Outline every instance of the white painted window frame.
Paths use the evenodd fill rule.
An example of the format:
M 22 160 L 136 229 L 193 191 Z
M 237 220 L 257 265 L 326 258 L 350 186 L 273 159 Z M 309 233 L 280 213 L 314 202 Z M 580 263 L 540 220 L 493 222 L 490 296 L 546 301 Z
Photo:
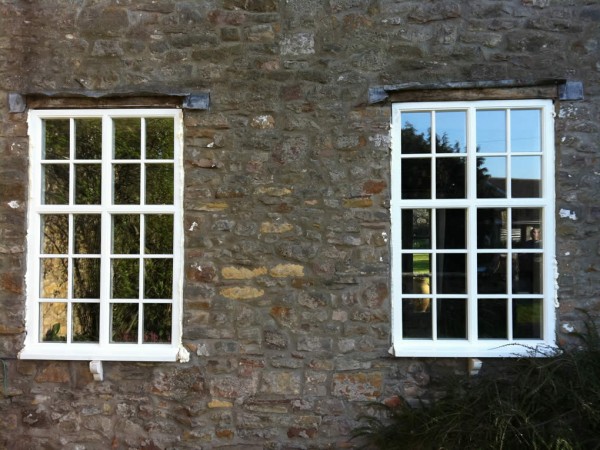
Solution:
M 30 110 L 28 118 L 29 150 L 30 160 L 29 171 L 28 242 L 27 282 L 26 337 L 23 348 L 19 355 L 21 359 L 133 361 L 186 361 L 188 352 L 182 347 L 183 229 L 183 112 L 179 109 L 74 109 L 70 110 Z M 151 213 L 169 213 L 174 215 L 172 324 L 171 343 L 109 343 L 110 301 L 110 239 L 112 228 L 109 215 L 118 212 Z M 100 343 L 59 343 L 39 341 L 39 298 L 40 216 L 44 213 L 96 213 L 102 215 L 101 281 L 100 304 Z M 174 163 L 174 205 L 111 205 L 112 186 L 105 180 L 112 180 L 111 164 L 114 160 L 112 154 L 113 118 L 174 118 L 174 159 L 165 161 Z M 43 205 L 41 199 L 43 119 L 77 119 L 81 118 L 102 118 L 102 196 L 101 205 Z M 73 147 L 73 136 L 71 136 L 71 147 Z M 69 163 L 73 164 L 72 156 Z
M 398 357 L 500 357 L 541 356 L 549 354 L 556 346 L 556 318 L 557 296 L 555 245 L 555 175 L 554 108 L 551 100 L 509 100 L 503 101 L 433 102 L 393 103 L 392 109 L 391 202 L 391 239 L 392 261 L 391 275 L 392 297 L 392 347 L 389 352 Z M 543 259 L 544 263 L 543 276 L 542 339 L 476 339 L 476 320 L 477 303 L 476 286 L 476 218 L 474 212 L 476 207 L 542 207 L 542 235 L 544 239 Z M 467 208 L 467 339 L 405 339 L 402 335 L 402 290 L 401 256 L 403 252 L 401 242 L 401 208 L 443 208 L 458 207 Z M 475 108 L 494 109 L 519 108 L 539 108 L 542 112 L 542 194 L 540 198 L 508 199 L 476 199 L 475 184 L 476 171 L 472 168 L 476 163 Z M 402 112 L 467 110 L 467 167 L 469 192 L 466 199 L 451 199 L 401 200 L 401 116 Z

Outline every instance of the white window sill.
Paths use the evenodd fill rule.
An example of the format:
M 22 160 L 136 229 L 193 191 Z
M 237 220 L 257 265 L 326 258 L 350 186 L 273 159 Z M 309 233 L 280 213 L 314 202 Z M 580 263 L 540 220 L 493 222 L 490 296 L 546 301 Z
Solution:
M 173 362 L 177 361 L 186 362 L 189 358 L 189 354 L 182 346 L 167 344 L 112 344 L 104 346 L 96 344 L 77 344 L 43 343 L 27 344 L 19 354 L 19 359 L 34 360 L 83 360 L 148 362 Z
M 553 355 L 557 350 L 556 343 L 552 341 L 528 340 L 508 342 L 504 340 L 495 340 L 483 341 L 473 344 L 463 341 L 439 341 L 433 342 L 429 340 L 406 340 L 392 346 L 390 353 L 396 357 L 448 357 L 485 358 L 545 357 Z

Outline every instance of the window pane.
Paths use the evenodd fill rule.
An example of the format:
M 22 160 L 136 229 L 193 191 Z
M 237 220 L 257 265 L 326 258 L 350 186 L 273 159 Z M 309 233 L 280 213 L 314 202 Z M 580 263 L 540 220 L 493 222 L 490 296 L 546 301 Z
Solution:
M 437 262 L 436 266 L 437 272 L 437 293 L 452 294 L 450 293 L 462 294 L 466 293 L 466 254 L 445 254 L 441 253 L 437 255 Z
M 466 299 L 437 299 L 437 334 L 439 339 L 447 338 L 466 339 L 467 328 L 466 323 L 467 316 L 466 303 Z
M 139 159 L 141 154 L 141 118 L 128 118 L 126 119 L 114 119 L 114 155 L 115 159 Z
M 516 262 L 513 266 L 513 293 L 522 293 L 539 294 L 543 293 L 543 275 L 542 271 L 543 265 L 543 257 L 541 253 L 516 253 Z M 531 244 L 533 245 L 539 245 L 539 241 Z
M 511 110 L 511 152 L 537 152 L 541 151 L 541 110 Z
M 431 210 L 427 209 L 406 209 L 402 211 L 402 248 L 407 249 L 431 249 Z
M 477 151 L 482 153 L 501 152 L 506 152 L 506 114 L 505 110 L 478 110 L 476 113 L 476 143 Z
M 146 204 L 165 204 L 169 205 L 173 204 L 174 194 L 174 181 L 173 164 L 154 164 L 146 166 Z
M 448 198 L 466 198 L 466 158 L 453 158 L 438 158 L 436 161 L 436 197 L 441 199 Z
M 101 216 L 98 214 L 77 214 L 73 216 L 75 233 L 74 240 L 74 254 L 100 254 L 101 250 Z
M 100 258 L 73 258 L 73 298 L 97 299 L 100 298 Z
M 172 304 L 144 304 L 144 342 L 155 343 L 169 343 L 171 340 Z
M 67 298 L 68 284 L 68 262 L 67 258 L 44 258 L 40 259 L 41 269 L 40 298 Z
M 99 342 L 99 327 L 100 305 L 97 303 L 73 303 L 73 328 L 72 333 L 74 342 Z
M 541 157 L 533 156 L 520 156 L 511 158 L 512 183 L 511 187 L 512 191 L 512 197 L 517 198 L 521 198 L 532 197 L 537 198 L 541 196 Z
M 403 299 L 402 304 L 402 318 L 403 338 L 432 338 L 432 325 L 431 300 L 427 298 L 422 299 Z
M 477 259 L 477 268 L 478 272 L 477 276 L 478 284 L 478 293 L 484 293 L 507 294 L 507 278 L 506 253 L 487 253 L 485 254 L 478 254 Z
M 466 249 L 466 210 L 462 209 L 438 209 L 436 212 L 436 248 L 441 249 Z
M 483 339 L 508 339 L 507 309 L 507 299 L 478 299 L 477 308 L 477 316 L 478 338 Z
M 403 256 L 403 293 L 419 293 L 430 294 L 431 277 L 431 255 L 427 254 L 407 254 Z
M 414 112 L 412 113 L 402 113 L 402 120 L 401 143 L 402 153 L 406 154 L 431 153 L 431 141 L 430 137 L 431 129 L 431 112 Z
M 70 155 L 69 147 L 70 139 L 70 119 L 55 119 L 53 120 L 44 120 L 45 138 L 42 154 L 42 159 L 54 160 L 69 159 Z
M 113 234 L 112 251 L 116 254 L 140 254 L 140 215 L 136 214 L 125 214 L 121 215 L 112 215 L 113 225 Z
M 173 250 L 173 215 L 164 214 L 160 215 L 145 215 L 145 224 L 146 228 L 145 233 L 145 252 L 151 254 L 171 254 Z
M 68 251 L 68 237 L 69 239 L 68 215 L 64 214 L 58 215 L 52 215 L 41 215 L 41 225 L 42 229 L 41 244 L 41 253 L 48 254 L 66 254 Z
M 111 298 L 139 298 L 139 259 L 112 259 L 112 293 Z
M 480 249 L 507 249 L 507 217 L 508 213 L 506 208 L 481 208 L 477 210 L 477 247 Z
M 542 303 L 541 299 L 513 299 L 513 337 L 516 339 L 541 339 L 542 319 Z
M 75 166 L 75 204 L 90 204 L 97 205 L 101 203 L 101 164 L 79 164 Z
M 512 229 L 513 248 L 541 248 L 541 227 L 542 223 L 541 219 L 542 215 L 542 210 L 539 208 L 512 208 Z M 538 241 L 539 247 L 533 247 L 526 242 L 533 239 L 533 240 Z M 533 236 L 535 232 L 538 236 Z M 534 227 L 537 231 L 533 231 Z
M 466 112 L 462 111 L 449 111 L 447 112 L 436 112 L 436 153 L 466 153 Z
M 40 303 L 40 341 L 45 342 L 66 342 L 67 336 L 67 303 Z
M 506 166 L 506 157 L 488 157 L 484 158 L 480 157 L 477 160 L 478 167 L 477 172 L 477 198 L 506 198 L 506 179 L 507 175 Z
M 171 259 L 147 259 L 143 262 L 145 263 L 144 286 L 144 298 L 151 299 L 172 299 L 173 271 L 173 264 Z
M 146 158 L 151 159 L 172 159 L 174 154 L 174 120 L 171 118 L 148 118 L 146 121 L 146 134 L 147 138 L 146 145 Z
M 69 204 L 69 166 L 66 164 L 47 164 L 42 166 L 43 190 L 43 204 L 57 204 L 64 205 Z
M 102 153 L 102 119 L 75 119 L 75 131 L 76 135 L 75 148 L 75 159 L 93 159 L 97 160 L 101 159 Z
M 407 199 L 427 199 L 431 198 L 431 159 L 427 158 L 418 158 L 416 159 L 404 159 L 402 162 L 402 198 Z
M 114 195 L 113 193 L 114 204 L 130 204 L 140 205 L 140 182 L 141 170 L 139 164 L 115 164 L 113 167 L 113 183 Z
M 112 304 L 111 313 L 111 342 L 128 342 L 137 343 L 138 337 L 139 306 L 136 304 Z

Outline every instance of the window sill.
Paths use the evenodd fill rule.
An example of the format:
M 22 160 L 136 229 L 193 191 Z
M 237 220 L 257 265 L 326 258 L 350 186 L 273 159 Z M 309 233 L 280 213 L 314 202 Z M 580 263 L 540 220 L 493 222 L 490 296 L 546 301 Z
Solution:
M 558 349 L 554 341 L 530 340 L 508 342 L 504 340 L 491 340 L 472 344 L 462 341 L 439 341 L 433 342 L 429 340 L 403 341 L 393 345 L 389 352 L 396 357 L 444 357 L 453 358 L 457 357 L 476 358 L 507 358 L 530 357 L 545 357 L 552 356 Z
M 76 344 L 36 343 L 27 345 L 19 354 L 19 359 L 30 360 L 69 360 L 78 361 L 85 360 L 147 362 L 187 362 L 190 354 L 182 346 L 166 344 L 123 344 L 102 346 L 97 344 Z

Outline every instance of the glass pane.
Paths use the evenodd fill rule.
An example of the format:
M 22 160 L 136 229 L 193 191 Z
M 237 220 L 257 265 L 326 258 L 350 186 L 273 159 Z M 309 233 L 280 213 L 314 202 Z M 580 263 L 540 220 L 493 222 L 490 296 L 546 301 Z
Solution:
M 477 319 L 478 331 L 478 339 L 508 339 L 507 308 L 507 299 L 478 299 Z
M 537 152 L 541 151 L 541 110 L 511 110 L 511 152 Z
M 97 299 L 100 298 L 100 258 L 73 258 L 73 298 Z
M 146 204 L 173 204 L 174 195 L 174 181 L 173 164 L 153 164 L 146 166 Z
M 533 156 L 520 156 L 511 158 L 512 184 L 511 183 L 512 197 L 517 198 L 533 197 L 538 199 L 541 195 L 541 157 Z
M 542 299 L 513 299 L 513 339 L 541 339 L 542 321 Z
M 42 164 L 43 192 L 42 196 L 44 204 L 59 204 L 64 205 L 69 204 L 69 166 L 66 164 Z
M 70 142 L 70 119 L 54 119 L 52 120 L 44 120 L 45 138 L 44 147 L 42 153 L 42 159 L 55 160 L 65 160 L 70 158 L 69 144 Z
M 402 211 L 402 248 L 407 249 L 431 249 L 431 211 L 427 209 L 406 209 Z
M 439 339 L 447 338 L 462 339 L 466 339 L 467 328 L 466 323 L 467 316 L 466 301 L 465 299 L 437 299 L 437 334 Z
M 506 152 L 506 114 L 505 110 L 478 110 L 476 113 L 476 147 L 478 152 L 486 153 L 497 152 Z
M 97 303 L 73 303 L 73 328 L 72 333 L 74 342 L 99 342 L 99 327 L 100 305 Z
M 402 199 L 427 199 L 431 198 L 431 159 L 427 158 L 419 158 L 417 159 L 402 159 L 402 166 L 401 174 L 402 186 Z
M 112 251 L 116 254 L 140 254 L 140 215 L 132 214 L 125 214 L 121 215 L 112 215 L 113 225 L 113 234 Z
M 128 342 L 137 343 L 138 337 L 138 328 L 139 308 L 137 304 L 112 304 L 111 313 L 111 342 Z
M 146 145 L 146 158 L 151 159 L 172 159 L 174 156 L 174 122 L 173 118 L 148 118 L 146 121 L 146 134 L 147 138 Z
M 478 254 L 477 261 L 478 293 L 497 293 L 507 294 L 507 270 L 506 259 L 507 255 L 504 253 L 487 253 L 485 254 Z
M 484 158 L 480 157 L 477 160 L 477 198 L 506 198 L 506 179 L 507 175 L 506 166 L 506 157 L 488 157 Z
M 542 268 L 543 257 L 541 253 L 516 253 L 516 262 L 513 266 L 513 293 L 522 293 L 539 294 L 543 293 L 543 279 Z M 533 245 L 539 245 L 539 242 L 529 241 Z
M 402 113 L 402 120 L 401 143 L 402 153 L 406 154 L 431 153 L 431 141 L 430 137 L 431 129 L 431 112 L 414 112 L 412 113 Z
M 436 153 L 466 153 L 466 111 L 449 111 L 447 112 L 436 112 Z
M 403 293 L 417 293 L 430 294 L 431 278 L 431 254 L 405 254 L 403 257 Z
M 144 298 L 151 299 L 172 299 L 173 274 L 173 263 L 171 259 L 145 259 L 144 294 Z
M 67 298 L 68 286 L 68 262 L 67 258 L 43 258 L 40 260 L 41 268 L 40 298 Z
M 67 326 L 67 303 L 40 303 L 40 341 L 45 342 L 66 342 Z
M 160 215 L 145 215 L 145 252 L 151 254 L 171 254 L 173 251 L 173 216 L 168 214 L 164 214 Z
M 437 272 L 436 276 L 438 293 L 450 294 L 454 293 L 458 294 L 462 294 L 466 293 L 466 254 L 445 254 L 441 253 L 437 255 L 437 262 L 436 266 Z
M 144 304 L 144 342 L 161 343 L 170 343 L 171 339 L 172 308 L 172 304 Z
M 98 214 L 78 214 L 73 216 L 74 222 L 75 233 L 74 254 L 100 254 L 101 250 L 101 216 Z
M 98 118 L 92 119 L 75 119 L 75 131 L 76 135 L 75 148 L 75 158 L 80 160 L 83 159 L 93 159 L 97 160 L 101 159 L 102 153 L 102 119 Z
M 112 259 L 112 293 L 111 298 L 139 298 L 139 259 Z
M 114 129 L 114 155 L 115 159 L 139 159 L 141 154 L 141 118 L 127 118 L 123 119 L 113 119 Z
M 481 208 L 477 210 L 477 247 L 480 249 L 487 249 L 498 248 L 507 249 L 507 221 L 508 213 L 506 208 Z
M 436 248 L 441 249 L 466 249 L 466 210 L 462 209 L 438 209 L 436 212 Z
M 140 204 L 140 181 L 141 169 L 139 164 L 113 164 L 113 186 L 114 192 L 113 196 L 114 204 Z
M 513 248 L 541 248 L 542 239 L 541 232 L 541 220 L 542 210 L 539 208 L 512 208 L 512 232 Z M 537 241 L 538 245 L 533 247 L 532 242 Z M 533 241 L 528 244 L 527 241 Z M 534 227 L 537 231 L 533 231 Z
M 431 299 L 424 298 L 422 299 L 403 299 L 402 304 L 402 318 L 403 338 L 432 338 L 432 324 Z
M 438 158 L 436 161 L 436 197 L 441 199 L 450 198 L 466 198 L 466 158 L 453 158 Z
M 46 254 L 64 254 L 68 253 L 68 240 L 69 236 L 68 219 L 68 215 L 64 214 L 58 215 L 52 215 L 41 215 L 41 226 L 42 230 L 41 243 L 41 253 Z
M 79 164 L 75 166 L 75 204 L 92 204 L 97 205 L 101 203 L 101 164 Z

